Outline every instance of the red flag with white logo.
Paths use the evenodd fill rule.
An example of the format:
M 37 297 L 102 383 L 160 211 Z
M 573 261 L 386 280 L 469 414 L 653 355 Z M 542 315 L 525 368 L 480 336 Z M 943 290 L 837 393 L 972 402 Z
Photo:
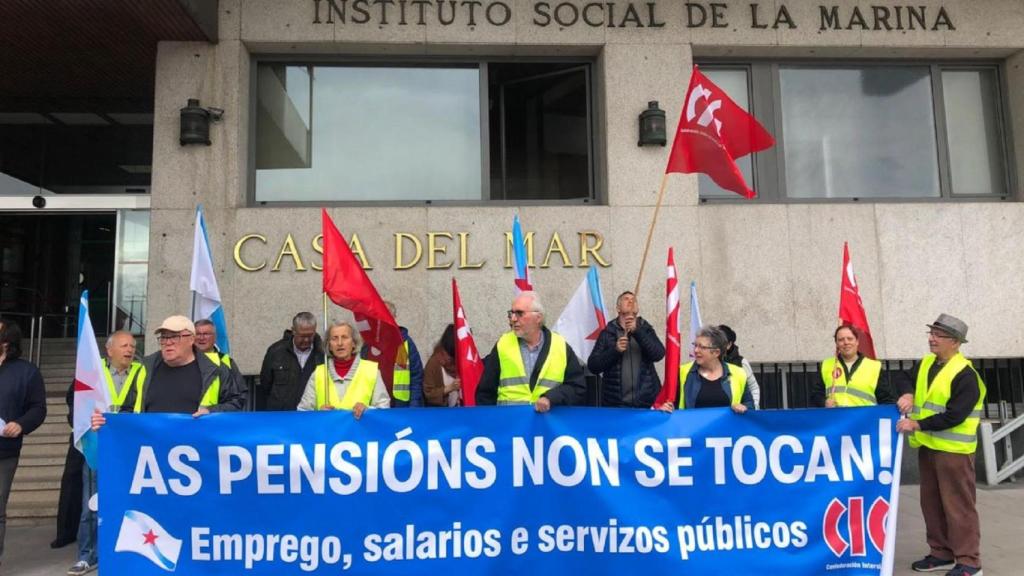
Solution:
M 660 406 L 666 402 L 676 402 L 679 384 L 678 380 L 679 376 L 680 357 L 679 306 L 678 279 L 673 250 L 670 246 L 668 254 L 666 292 L 666 344 L 665 367 L 665 380 L 660 392 L 655 401 L 654 407 Z
M 463 401 L 463 406 L 475 406 L 475 396 L 478 383 L 483 371 L 483 363 L 478 353 L 476 345 L 468 324 L 456 282 L 453 277 L 452 283 L 454 324 L 456 337 L 456 356 L 458 373 L 461 381 Z
M 366 358 L 377 362 L 385 382 L 392 382 L 396 353 L 402 342 L 402 337 L 396 322 L 375 288 L 328 214 L 322 210 L 323 257 L 323 290 L 335 304 L 352 312 L 356 322 L 356 327 L 367 347 Z
M 771 147 L 775 143 L 774 139 L 757 120 L 734 102 L 718 87 L 702 74 L 695 64 L 692 74 L 665 173 L 705 173 L 723 189 L 729 190 L 747 198 L 755 198 L 755 192 L 749 188 L 735 163 L 735 159 Z
M 839 314 L 840 323 L 852 325 L 860 331 L 859 340 L 859 349 L 860 353 L 875 360 L 876 354 L 865 310 L 859 293 L 859 289 L 849 253 L 848 245 L 844 241 L 844 247 Z

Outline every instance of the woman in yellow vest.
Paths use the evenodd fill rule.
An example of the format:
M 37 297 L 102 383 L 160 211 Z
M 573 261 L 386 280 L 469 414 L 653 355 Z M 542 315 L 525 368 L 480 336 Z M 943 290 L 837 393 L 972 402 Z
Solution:
M 349 322 L 335 322 L 328 330 L 328 355 L 324 364 L 317 367 L 308 382 L 297 409 L 301 411 L 342 409 L 351 411 L 358 420 L 367 408 L 390 408 L 390 397 L 382 379 L 376 362 L 359 358 L 357 352 L 360 347 L 358 334 Z
M 694 361 L 680 365 L 678 404 L 678 409 L 724 407 L 731 407 L 734 412 L 741 414 L 749 410 L 754 410 L 754 402 L 751 392 L 746 385 L 746 374 L 742 367 L 727 363 L 724 359 L 728 344 L 727 335 L 717 326 L 705 326 L 699 330 L 693 344 L 694 350 Z M 659 409 L 671 413 L 676 406 L 671 402 L 666 402 Z
M 821 362 L 821 381 L 811 394 L 810 405 L 816 407 L 850 407 L 867 406 L 895 402 L 884 386 L 878 386 L 883 365 L 877 360 L 869 358 L 859 352 L 859 331 L 851 325 L 843 324 L 834 331 L 834 340 L 836 347 L 836 355 Z

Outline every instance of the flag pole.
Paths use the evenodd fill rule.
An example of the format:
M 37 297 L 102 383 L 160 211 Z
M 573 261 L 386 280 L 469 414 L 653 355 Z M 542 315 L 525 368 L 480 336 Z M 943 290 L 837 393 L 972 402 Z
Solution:
M 323 293 L 323 314 L 324 338 L 323 342 L 324 350 L 323 358 L 324 360 L 323 369 L 325 392 L 325 401 L 330 406 L 330 392 L 333 385 L 333 381 L 330 377 L 327 365 L 329 332 L 328 317 L 328 296 L 325 290 Z M 321 406 L 317 406 L 314 410 L 320 410 Z
M 667 185 L 668 171 L 663 176 L 658 195 L 655 210 L 649 228 L 639 271 L 634 291 L 634 294 L 639 294 L 640 286 L 649 249 L 657 219 L 663 199 L 664 193 Z

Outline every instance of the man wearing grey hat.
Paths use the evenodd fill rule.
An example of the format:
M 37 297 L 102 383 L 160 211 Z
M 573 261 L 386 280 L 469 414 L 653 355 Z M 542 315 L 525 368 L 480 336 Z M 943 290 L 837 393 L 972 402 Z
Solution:
M 931 551 L 926 557 L 912 564 L 912 570 L 923 572 L 947 570 L 947 576 L 980 576 L 982 572 L 980 560 L 980 526 L 976 505 L 974 456 L 986 389 L 981 377 L 960 351 L 961 344 L 966 343 L 967 325 L 961 319 L 941 313 L 936 321 L 928 326 L 928 342 L 931 353 L 914 365 L 915 381 L 906 380 L 900 387 L 899 410 L 910 417 L 897 422 L 897 430 L 908 435 L 910 446 L 917 448 L 921 480 L 920 493 L 921 507 L 926 526 L 926 539 Z

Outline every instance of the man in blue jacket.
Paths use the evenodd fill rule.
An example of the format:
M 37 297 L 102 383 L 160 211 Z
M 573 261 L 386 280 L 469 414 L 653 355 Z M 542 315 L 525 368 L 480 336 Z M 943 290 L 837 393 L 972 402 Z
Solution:
M 665 349 L 651 325 L 639 315 L 636 297 L 632 292 L 625 291 L 616 300 L 617 318 L 606 325 L 600 334 L 587 363 L 590 372 L 602 375 L 601 395 L 603 407 L 627 407 L 650 408 L 662 386 L 653 364 L 665 356 Z
M 41 425 L 46 417 L 46 403 L 44 382 L 38 368 L 30 362 L 21 359 L 21 331 L 18 325 L 8 320 L 0 320 L 0 420 L 0 516 L 0 559 L 2 559 L 4 538 L 6 529 L 6 509 L 23 442 L 23 438 Z

